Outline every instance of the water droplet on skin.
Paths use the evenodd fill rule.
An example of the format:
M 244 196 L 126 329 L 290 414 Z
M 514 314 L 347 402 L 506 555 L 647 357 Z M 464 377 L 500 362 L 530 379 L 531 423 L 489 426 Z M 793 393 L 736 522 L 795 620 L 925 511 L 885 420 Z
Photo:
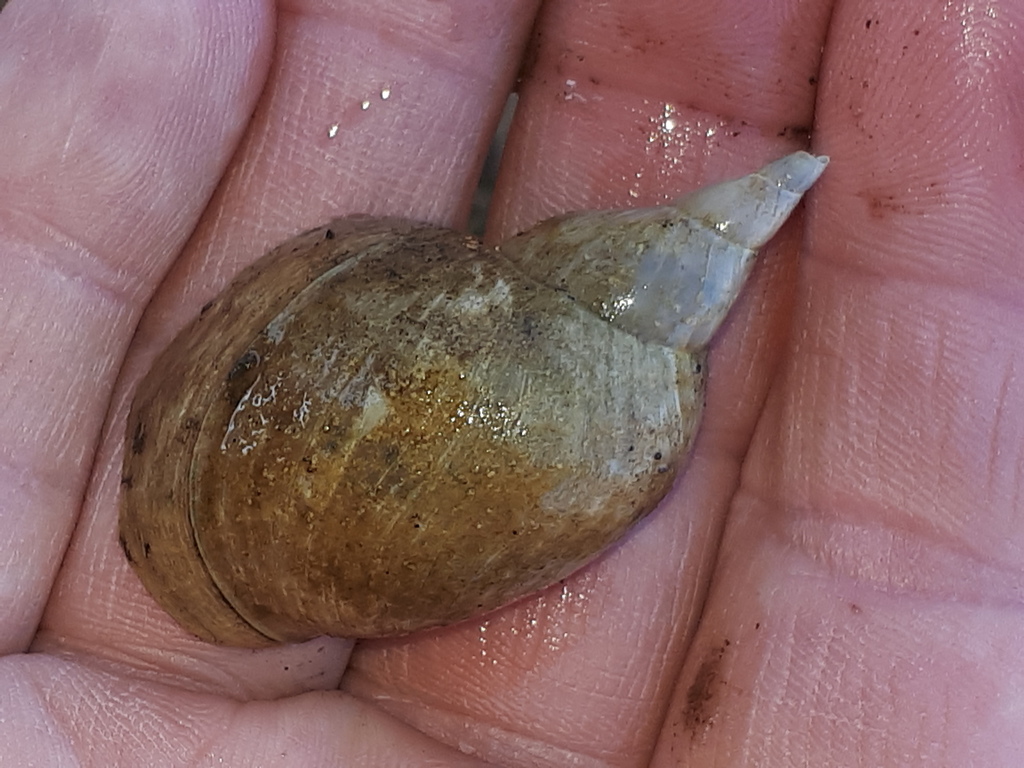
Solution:
M 573 79 L 567 79 L 565 82 L 565 88 L 563 94 L 564 101 L 577 101 L 584 102 L 588 100 L 577 91 L 577 81 Z

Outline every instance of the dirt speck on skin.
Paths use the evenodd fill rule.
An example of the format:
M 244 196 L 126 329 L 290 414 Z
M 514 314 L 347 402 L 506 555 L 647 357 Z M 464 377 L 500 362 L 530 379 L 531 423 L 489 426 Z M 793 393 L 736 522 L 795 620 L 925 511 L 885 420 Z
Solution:
M 708 649 L 686 694 L 682 717 L 683 723 L 695 738 L 706 733 L 714 724 L 717 714 L 721 690 L 726 682 L 722 674 L 724 657 L 729 644 L 727 639 L 721 643 Z

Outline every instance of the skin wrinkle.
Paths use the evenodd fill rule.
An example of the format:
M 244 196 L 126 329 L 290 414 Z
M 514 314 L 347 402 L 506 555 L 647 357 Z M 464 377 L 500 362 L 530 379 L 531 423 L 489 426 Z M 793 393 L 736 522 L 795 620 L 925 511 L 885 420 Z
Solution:
M 7 445 L 0 449 L 0 461 L 12 472 L 17 472 L 23 477 L 31 473 L 36 474 L 31 486 L 36 490 L 48 488 L 60 493 L 70 493 L 79 499 L 84 490 L 81 484 L 91 468 L 102 414 L 97 414 L 91 419 L 76 418 L 74 408 L 89 396 L 75 389 L 67 389 L 67 379 L 54 374 L 39 382 L 33 396 L 48 398 L 64 406 L 49 424 L 37 425 L 27 400 L 19 398 L 7 403 L 0 413 L 5 413 L 14 428 Z M 73 360 L 65 372 L 101 381 L 112 377 L 116 370 L 107 356 L 93 362 Z M 93 442 L 83 439 L 94 430 Z
M 968 331 L 964 330 L 959 330 L 957 342 L 947 347 L 951 350 L 957 349 L 957 355 L 959 359 L 955 362 L 951 361 L 949 364 L 942 366 L 951 372 L 947 374 L 951 385 L 962 380 L 971 380 L 964 378 L 970 376 L 969 372 L 971 367 L 963 360 L 958 348 L 962 346 L 959 339 L 968 336 Z M 901 365 L 905 368 L 907 365 L 900 360 L 896 360 L 893 365 L 881 365 L 876 362 L 875 365 L 879 370 L 889 370 L 888 376 L 896 383 L 903 382 L 903 378 L 899 376 L 899 368 Z M 900 493 L 905 497 L 911 494 L 923 497 L 928 494 L 933 492 L 929 490 L 929 486 L 925 484 L 919 493 L 913 485 L 908 486 L 904 486 Z M 884 451 L 888 451 L 897 462 L 901 462 L 901 454 L 893 452 L 893 444 L 887 441 L 880 446 L 876 445 L 875 452 L 880 448 Z M 961 465 L 968 466 L 976 461 L 976 457 L 970 454 L 964 454 L 953 467 L 957 467 Z M 962 433 L 964 429 L 952 426 L 957 422 L 950 422 L 948 415 L 943 417 L 940 425 L 945 425 L 942 429 L 958 429 Z M 923 426 L 934 421 L 929 417 L 930 410 L 924 410 L 918 415 L 923 421 L 916 422 Z M 979 429 L 984 428 L 985 421 L 978 422 L 977 417 L 973 416 L 970 422 L 978 424 L 977 428 L 971 424 L 963 425 L 969 430 Z M 937 335 L 940 340 L 936 346 L 936 350 L 941 350 L 943 346 L 946 332 L 941 329 Z M 943 353 L 940 351 L 934 351 L 927 356 L 934 361 L 940 360 Z M 870 410 L 866 411 L 861 407 L 861 416 L 869 422 L 872 421 Z M 851 382 L 851 391 L 860 391 L 859 396 L 863 403 L 863 391 L 864 387 L 857 387 Z M 904 388 L 908 385 L 898 384 L 905 389 L 902 397 L 912 397 L 911 391 Z M 922 366 L 918 365 L 918 373 L 925 373 L 929 369 L 928 365 Z M 932 338 L 936 336 L 935 331 L 930 331 L 924 334 L 923 338 Z M 884 389 L 880 389 L 876 386 L 875 388 L 878 393 L 876 397 L 881 397 L 884 393 Z M 930 368 L 933 371 L 941 364 L 937 362 L 932 362 Z M 918 332 L 911 328 L 904 336 L 908 334 L 917 336 Z M 894 430 L 889 430 L 882 434 L 893 436 Z M 919 385 L 916 383 L 910 386 L 916 391 Z M 912 419 L 909 423 L 911 429 L 916 421 Z M 951 459 L 955 460 L 955 454 L 947 457 L 947 461 Z M 938 434 L 941 441 L 941 432 L 937 432 L 933 429 L 933 434 Z M 851 364 L 856 363 L 856 357 L 851 359 Z M 914 359 L 919 359 L 922 355 L 916 354 Z M 871 386 L 870 379 L 865 384 L 865 386 Z M 841 429 L 841 416 L 837 427 Z M 935 382 L 934 373 L 931 379 Z M 929 324 L 925 324 L 925 328 L 929 327 Z M 861 366 L 859 370 L 865 370 Z M 996 315 L 1000 314 L 997 309 Z M 984 358 L 979 362 L 983 363 Z
M 1002 290 L 1006 283 L 990 285 L 965 285 L 951 284 L 948 278 L 933 271 L 920 274 L 908 270 L 900 272 L 887 265 L 883 270 L 877 261 L 867 263 L 849 259 L 846 255 L 838 251 L 831 251 L 822 249 L 813 262 L 815 270 L 825 265 L 839 279 L 870 278 L 874 284 L 887 287 L 910 286 L 917 288 L 932 288 L 939 289 L 960 300 L 972 297 L 983 299 L 988 307 L 1014 311 L 1019 308 L 1021 303 L 1019 297 L 1011 291 Z
M 12 206 L 6 208 L 0 216 L 4 231 L 3 250 L 11 254 L 7 258 L 17 258 L 24 251 L 23 262 L 37 261 L 69 282 L 90 284 L 102 295 L 124 305 L 137 304 L 145 288 L 139 285 L 137 278 L 131 271 L 118 266 L 107 256 L 103 256 L 105 250 L 99 242 L 88 243 L 61 227 L 57 221 L 40 210 L 30 210 Z M 39 232 L 47 233 L 45 239 L 40 243 Z
M 434 71 L 438 70 L 482 83 L 491 83 L 489 73 L 469 63 L 464 49 L 459 45 L 442 45 L 440 41 L 428 50 L 418 49 L 425 38 L 423 25 L 410 23 L 408 27 L 389 25 L 385 33 L 378 21 L 370 17 L 360 18 L 359 14 L 348 14 L 342 19 L 337 18 L 337 11 L 321 14 L 299 11 L 287 7 L 288 3 L 282 3 L 279 7 L 279 16 L 291 16 L 300 21 L 326 20 L 328 26 L 336 26 L 347 34 L 357 31 L 374 41 L 374 45 L 365 47 L 365 55 L 381 55 L 381 47 L 406 55 L 413 51 L 412 60 L 421 62 L 425 70 Z M 511 34 L 505 39 L 504 47 L 508 55 L 514 55 L 511 41 L 516 38 Z M 391 83 L 392 93 L 389 98 L 396 98 L 399 94 Z M 353 8 L 361 8 L 363 4 L 353 4 Z M 353 24 L 354 20 L 362 20 L 363 24 Z M 451 157 L 462 156 L 455 154 Z

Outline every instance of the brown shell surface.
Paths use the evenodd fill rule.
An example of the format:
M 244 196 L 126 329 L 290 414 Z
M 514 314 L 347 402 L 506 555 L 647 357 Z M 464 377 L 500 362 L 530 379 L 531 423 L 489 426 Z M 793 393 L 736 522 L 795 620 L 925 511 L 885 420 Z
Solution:
M 121 541 L 128 558 L 155 599 L 189 631 L 214 642 L 250 646 L 329 635 L 357 637 L 387 636 L 466 619 L 552 584 L 592 559 L 657 504 L 666 493 L 696 431 L 703 397 L 702 358 L 640 341 L 596 317 L 565 292 L 543 286 L 470 237 L 422 224 L 354 216 L 304 234 L 272 251 L 247 270 L 169 345 L 138 389 L 129 420 L 125 449 Z

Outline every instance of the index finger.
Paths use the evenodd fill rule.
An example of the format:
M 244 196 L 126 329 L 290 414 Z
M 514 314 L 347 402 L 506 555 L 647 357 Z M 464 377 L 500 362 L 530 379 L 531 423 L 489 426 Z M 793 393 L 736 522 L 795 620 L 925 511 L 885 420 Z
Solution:
M 6 7 L 0 15 L 0 129 L 6 141 L 0 161 L 2 211 L 0 239 L 5 271 L 0 306 L 3 405 L 0 409 L 0 524 L 7 533 L 0 558 L 0 650 L 23 651 L 32 638 L 78 515 L 113 383 L 139 316 L 157 282 L 190 233 L 207 202 L 246 123 L 267 63 L 267 32 L 260 4 L 236 4 L 232 9 L 134 4 L 130 12 L 96 5 L 21 2 Z

